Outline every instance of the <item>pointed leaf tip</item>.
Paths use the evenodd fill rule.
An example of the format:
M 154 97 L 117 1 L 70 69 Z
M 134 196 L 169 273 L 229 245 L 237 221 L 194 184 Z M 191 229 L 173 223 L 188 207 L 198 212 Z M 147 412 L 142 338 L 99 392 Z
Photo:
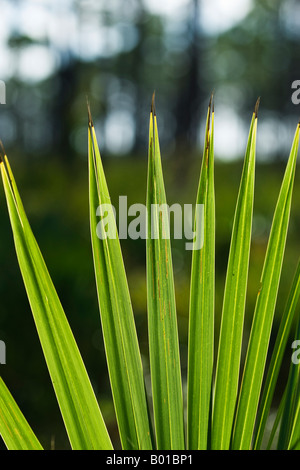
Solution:
M 2 141 L 0 139 L 0 162 L 4 162 L 4 157 L 6 154 Z
M 93 121 L 92 118 L 90 106 L 88 98 L 87 99 L 87 103 L 88 119 L 88 123 L 89 127 L 94 127 Z
M 154 90 L 152 97 L 151 108 L 151 113 L 154 115 L 152 116 L 156 116 L 155 101 L 155 92 Z
M 214 89 L 211 94 L 208 108 L 212 110 L 213 113 L 214 111 Z
M 260 98 L 259 96 L 256 102 L 254 111 L 255 115 L 255 118 L 257 118 L 259 106 L 260 104 Z

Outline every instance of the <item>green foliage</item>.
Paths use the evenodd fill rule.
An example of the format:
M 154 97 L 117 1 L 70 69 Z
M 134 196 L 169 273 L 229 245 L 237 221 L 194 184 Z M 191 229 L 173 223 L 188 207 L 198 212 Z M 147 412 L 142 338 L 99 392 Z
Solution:
M 0 433 L 8 448 L 12 450 L 42 450 L 42 447 L 29 425 L 13 398 L 6 386 L 1 377 L 0 378 L 0 407 L 1 411 L 0 428 Z
M 188 448 L 206 449 L 208 444 L 208 431 L 210 416 L 212 380 L 213 376 L 214 342 L 214 318 L 215 248 L 215 209 L 214 186 L 213 121 L 214 113 L 211 114 L 211 102 L 208 111 L 206 126 L 206 140 L 204 149 L 200 179 L 197 198 L 197 204 L 203 204 L 204 214 L 202 223 L 195 220 L 194 230 L 197 238 L 203 236 L 203 249 L 193 251 L 191 279 L 190 300 L 188 371 L 188 407 L 187 432 Z
M 102 416 L 76 343 L 41 254 L 28 222 L 8 160 L 5 156 L 5 161 L 1 163 L 1 172 L 15 244 L 18 260 L 39 337 L 45 358 L 72 448 L 79 449 L 111 448 L 110 440 Z
M 149 342 L 152 390 L 157 449 L 166 449 L 179 450 L 184 449 L 183 401 L 182 394 L 181 376 L 174 285 L 170 239 L 163 236 L 170 231 L 167 214 L 163 212 L 161 217 L 158 208 L 162 205 L 166 206 L 166 198 L 162 171 L 155 110 L 153 103 L 150 116 L 149 140 L 148 184 L 147 193 L 148 234 L 147 239 L 147 291 Z M 151 233 L 152 223 L 157 227 L 158 238 L 153 237 Z M 154 204 L 155 211 L 151 211 Z
M 250 248 L 254 191 L 255 153 L 257 118 L 257 107 L 252 118 L 244 166 L 234 220 L 224 295 L 222 319 L 219 343 L 216 377 L 215 394 L 213 413 L 212 449 L 225 449 L 229 447 L 236 403 L 239 375 L 246 294 Z
M 247 353 L 239 399 L 233 436 L 233 448 L 250 448 L 257 409 L 267 354 L 280 277 L 289 220 L 294 179 L 299 140 L 299 124 L 295 135 L 275 211 L 273 220 L 259 288 Z
M 96 211 L 99 205 L 111 203 L 102 165 L 94 127 L 90 117 L 89 124 L 89 179 L 90 213 L 91 235 L 97 288 L 106 353 L 121 442 L 124 449 L 151 449 L 152 447 L 143 375 L 142 363 L 140 355 L 129 291 L 118 238 L 109 238 L 99 239 L 96 233 Z M 103 218 L 100 223 L 104 224 Z
M 218 348 L 214 363 L 216 254 L 215 248 L 214 112 L 211 99 L 207 116 L 204 150 L 196 203 L 204 205 L 203 224 L 195 217 L 194 228 L 197 237 L 203 236 L 203 246 L 193 252 L 190 291 L 187 391 L 187 434 L 185 439 L 184 407 L 174 281 L 170 240 L 163 236 L 170 231 L 169 220 L 158 211 L 154 212 L 159 238 L 150 237 L 151 220 L 148 220 L 147 255 L 147 294 L 149 349 L 152 391 L 153 418 L 150 411 L 141 356 L 122 254 L 118 238 L 98 238 L 96 212 L 99 204 L 111 202 L 92 120 L 89 112 L 88 150 L 90 225 L 93 258 L 101 322 L 110 381 L 122 449 L 260 449 L 266 433 L 266 425 L 283 356 L 297 311 L 300 289 L 300 262 L 293 280 L 269 365 L 266 367 L 289 222 L 299 140 L 299 124 L 296 130 L 274 215 L 256 303 L 245 363 L 241 359 L 248 281 L 254 195 L 255 151 L 258 103 L 253 114 L 234 218 L 227 270 Z M 8 159 L 4 154 L 0 164 L 3 183 L 18 261 L 41 345 L 72 449 L 112 449 L 112 444 L 97 401 L 75 340 L 42 256 L 27 219 Z M 289 376 L 270 438 L 270 446 L 279 427 L 277 447 L 283 449 L 299 448 L 300 435 L 299 424 L 299 364 L 291 364 Z M 41 445 L 5 385 L 0 378 L 0 433 L 8 449 L 42 449 Z M 157 121 L 153 99 L 150 116 L 148 165 L 147 208 L 155 204 L 167 204 L 159 145 Z M 296 338 L 299 334 L 299 321 Z

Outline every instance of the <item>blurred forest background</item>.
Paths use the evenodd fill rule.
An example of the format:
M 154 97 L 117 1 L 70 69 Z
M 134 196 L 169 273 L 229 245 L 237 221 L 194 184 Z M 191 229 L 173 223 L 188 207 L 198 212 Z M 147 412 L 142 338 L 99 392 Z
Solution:
M 216 323 L 218 332 L 232 223 L 250 120 L 257 97 L 261 97 L 258 126 L 257 159 L 255 207 L 245 330 L 245 341 L 248 337 L 271 221 L 293 136 L 299 117 L 300 106 L 292 103 L 292 82 L 300 79 L 300 3 L 296 0 L 93 0 L 1 0 L 0 57 L 0 79 L 6 83 L 6 104 L 0 104 L 0 136 L 12 164 L 27 213 L 79 346 L 112 436 L 118 441 L 105 359 L 95 287 L 89 231 L 87 165 L 87 121 L 86 98 L 89 98 L 113 203 L 117 206 L 119 195 L 128 195 L 128 204 L 145 203 L 149 112 L 152 93 L 156 89 L 156 104 L 168 203 L 195 203 L 200 168 L 206 112 L 211 92 L 215 92 L 216 224 Z M 6 342 L 8 364 L 0 366 L 0 372 L 45 448 L 68 448 L 68 442 L 35 329 L 16 259 L 4 196 L 1 190 L 0 203 L 0 299 L 0 339 Z M 146 306 L 145 245 L 143 241 L 122 240 L 122 246 L 146 373 L 149 375 Z M 288 240 L 271 343 L 273 342 L 300 251 L 300 175 L 297 171 Z M 186 362 L 189 283 L 191 253 L 184 250 L 184 241 L 176 240 L 172 241 L 184 381 Z M 281 378 L 284 384 L 291 354 L 288 350 Z

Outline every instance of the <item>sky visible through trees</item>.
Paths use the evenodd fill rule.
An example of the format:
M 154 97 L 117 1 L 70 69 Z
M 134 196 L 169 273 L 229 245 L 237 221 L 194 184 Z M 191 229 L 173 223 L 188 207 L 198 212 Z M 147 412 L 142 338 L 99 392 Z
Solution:
M 216 100 L 216 154 L 218 158 L 231 159 L 242 156 L 250 114 L 257 98 L 261 95 L 261 132 L 263 140 L 258 133 L 258 159 L 280 158 L 288 146 L 298 109 L 291 100 L 293 81 L 299 79 L 299 54 L 300 18 L 299 5 L 294 0 L 247 0 L 239 1 L 169 0 L 162 2 L 158 0 L 113 0 L 109 2 L 85 0 L 48 1 L 30 0 L 1 1 L 2 25 L 0 35 L 0 77 L 7 85 L 7 102 L 0 112 L 0 130 L 7 147 L 16 145 L 28 152 L 40 155 L 57 151 L 65 155 L 75 154 L 84 155 L 86 151 L 86 95 L 90 100 L 104 154 L 115 155 L 139 154 L 144 151 L 147 138 L 146 125 L 152 91 L 156 90 L 162 145 L 167 154 L 185 149 L 188 154 L 202 142 L 205 113 L 210 94 L 214 89 Z

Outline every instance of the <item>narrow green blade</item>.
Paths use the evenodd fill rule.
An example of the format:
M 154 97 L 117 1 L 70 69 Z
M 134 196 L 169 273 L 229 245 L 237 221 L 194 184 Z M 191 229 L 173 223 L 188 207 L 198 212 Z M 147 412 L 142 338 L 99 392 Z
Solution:
M 285 405 L 287 388 L 286 388 L 281 399 L 273 425 L 269 436 L 268 441 L 266 448 L 266 450 L 271 450 L 275 437 L 277 430 L 278 429 Z
M 156 116 L 153 103 L 150 115 L 149 142 L 148 180 L 147 195 L 147 214 L 148 218 L 147 231 L 147 295 L 150 360 L 153 402 L 157 449 L 179 450 L 184 449 L 183 401 L 182 392 L 179 349 L 172 261 L 169 234 L 169 223 L 166 205 L 166 198 L 161 163 Z
M 259 409 L 257 417 L 257 427 L 254 442 L 254 449 L 260 449 L 264 433 L 267 420 L 271 405 L 276 385 L 277 380 L 285 350 L 286 345 L 288 340 L 293 320 L 296 313 L 296 308 L 298 304 L 300 296 L 300 261 L 299 261 L 288 298 L 284 313 L 282 317 L 277 336 L 268 370 L 262 395 Z
M 261 278 L 260 289 L 258 293 L 245 363 L 235 422 L 232 444 L 232 449 L 251 449 L 253 432 L 264 371 L 269 342 L 275 307 L 281 271 L 288 227 L 296 163 L 299 141 L 299 124 L 296 131 L 281 188 L 275 211 Z
M 8 449 L 9 450 L 41 450 L 43 449 L 28 423 L 5 384 L 2 378 L 0 376 L 0 434 Z
M 300 449 L 300 368 L 299 353 L 295 352 L 292 356 L 292 358 L 286 390 L 286 398 L 281 420 L 279 436 L 277 446 L 278 450 L 295 449 L 293 450 Z M 300 337 L 300 316 L 298 316 L 298 322 L 296 332 L 296 341 L 298 341 Z M 299 350 L 299 346 L 297 342 L 298 348 Z
M 12 229 L 18 261 L 41 344 L 68 435 L 73 449 L 111 449 L 112 446 L 100 410 L 78 348 L 42 256 L 27 219 L 7 157 L 0 164 L 2 177 Z
M 298 363 L 297 371 L 296 369 L 295 375 L 297 374 L 295 379 L 295 383 L 291 386 L 293 386 L 295 391 L 294 400 L 294 405 L 292 420 L 293 423 L 291 428 L 289 441 L 288 442 L 287 449 L 292 450 L 300 450 L 300 393 L 300 368 Z
M 196 449 L 203 450 L 207 449 L 208 441 L 209 418 L 210 414 L 214 347 L 214 311 L 215 267 L 215 207 L 214 184 L 214 156 L 213 152 L 214 112 L 211 113 L 211 103 L 210 101 L 207 117 L 204 149 L 196 204 L 203 205 L 203 220 L 198 220 L 199 215 L 196 211 L 194 230 L 196 234 L 196 241 L 200 239 L 200 249 L 193 250 L 192 259 L 189 324 L 188 359 L 188 388 L 187 421 L 187 445 L 189 449 Z
M 89 187 L 90 209 L 90 224 L 95 273 L 102 328 L 111 386 L 121 441 L 123 449 L 151 449 L 152 445 L 142 365 L 128 285 L 114 216 L 102 164 L 94 127 L 90 116 L 89 123 Z M 105 235 L 106 211 L 110 216 L 108 224 L 110 232 Z M 100 206 L 103 208 L 103 217 L 100 221 L 96 214 Z
M 241 181 L 235 213 L 229 256 L 225 286 L 221 324 L 217 362 L 212 431 L 212 448 L 219 450 L 229 449 L 238 389 L 245 306 L 249 260 L 252 223 L 254 193 L 255 161 L 258 100 L 252 118 Z

